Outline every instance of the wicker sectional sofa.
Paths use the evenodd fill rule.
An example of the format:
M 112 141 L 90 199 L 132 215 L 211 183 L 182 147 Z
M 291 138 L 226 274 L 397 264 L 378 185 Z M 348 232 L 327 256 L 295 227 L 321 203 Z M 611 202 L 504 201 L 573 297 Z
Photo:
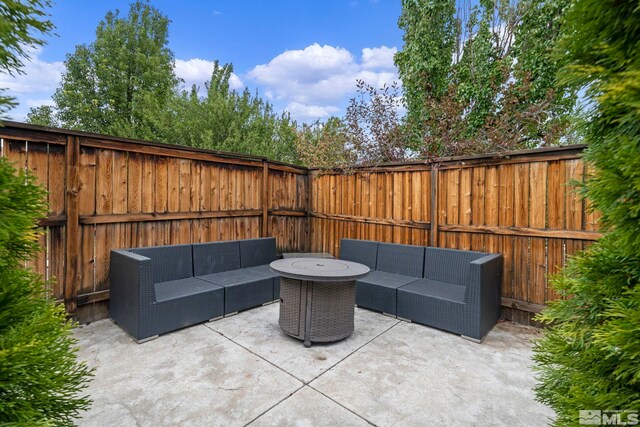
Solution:
M 502 255 L 478 252 L 374 242 L 361 240 L 341 239 L 340 258 L 365 264 L 372 270 L 369 274 L 356 282 L 356 305 L 458 334 L 480 342 L 496 323 L 500 316 L 501 280 L 503 265 Z
M 186 245 L 174 245 L 111 251 L 110 270 L 110 317 L 133 337 L 138 342 L 146 341 L 161 334 L 258 306 L 278 299 L 280 277 L 269 270 L 269 263 L 277 258 L 275 238 L 264 238 Z

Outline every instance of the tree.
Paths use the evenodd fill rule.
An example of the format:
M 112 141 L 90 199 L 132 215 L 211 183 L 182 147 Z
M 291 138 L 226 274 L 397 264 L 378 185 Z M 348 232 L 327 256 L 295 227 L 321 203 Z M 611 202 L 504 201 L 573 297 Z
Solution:
M 318 120 L 311 124 L 303 124 L 297 134 L 295 145 L 297 154 L 303 164 L 309 167 L 316 167 L 324 169 L 344 168 L 348 167 L 356 162 L 353 150 L 349 149 L 348 129 L 342 120 L 336 117 L 330 117 L 327 121 L 323 123 Z
M 378 89 L 360 80 L 356 82 L 358 95 L 350 100 L 345 117 L 349 146 L 353 153 L 352 157 L 359 163 L 368 164 L 406 160 L 412 154 L 408 148 L 400 113 L 401 99 L 399 89 L 396 83 Z
M 168 47 L 168 29 L 169 19 L 157 9 L 145 2 L 137 1 L 131 5 L 127 17 L 121 18 L 118 11 L 108 12 L 97 28 L 95 41 L 89 45 L 79 45 L 65 61 L 66 71 L 63 75 L 61 85 L 56 91 L 53 97 L 56 109 L 56 118 L 60 126 L 71 129 L 128 137 L 153 139 L 156 134 L 150 119 L 152 113 L 166 106 L 179 82 L 174 72 L 174 55 Z M 31 116 L 42 118 L 42 112 L 32 111 Z
M 57 120 L 55 112 L 52 106 L 46 105 L 42 105 L 42 106 L 31 108 L 27 116 L 27 122 L 33 124 L 43 126 L 55 127 L 59 127 L 60 125 Z
M 298 161 L 294 147 L 295 127 L 288 114 L 277 115 L 270 104 L 251 94 L 246 88 L 241 93 L 230 89 L 229 81 L 233 72 L 232 64 L 219 65 L 216 60 L 211 78 L 205 85 L 206 95 L 200 97 L 197 86 L 193 86 L 190 90 L 174 94 L 169 103 L 157 109 L 151 116 L 150 123 L 156 131 L 155 138 L 159 140 L 194 147 L 244 153 L 264 156 L 274 159 L 294 163 Z
M 567 129 L 575 100 L 574 92 L 554 79 L 561 60 L 549 56 L 560 32 L 562 18 L 570 0 L 481 1 L 477 4 L 463 3 L 456 14 L 454 0 L 404 0 L 399 24 L 405 31 L 403 48 L 395 58 L 404 87 L 408 111 L 407 123 L 411 138 L 411 146 L 425 155 L 455 155 L 556 144 Z
M 455 19 L 455 0 L 402 0 L 402 12 L 398 22 L 399 27 L 404 30 L 403 40 L 404 44 L 403 49 L 396 54 L 395 60 L 403 85 L 408 114 L 408 121 L 417 125 L 408 127 L 413 133 L 410 137 L 414 147 L 420 147 L 422 140 L 422 132 L 417 124 L 423 123 L 429 116 L 425 103 L 425 94 L 429 93 L 434 99 L 438 100 L 446 94 L 449 84 L 452 57 L 456 49 L 457 31 L 457 23 Z
M 587 127 L 586 138 L 588 145 L 585 157 L 595 170 L 583 190 L 593 205 L 602 215 L 600 224 L 605 234 L 601 239 L 573 258 L 566 269 L 553 280 L 553 284 L 565 298 L 549 305 L 539 318 L 550 326 L 534 349 L 539 377 L 536 393 L 539 400 L 553 408 L 556 413 L 555 426 L 578 425 L 579 410 L 621 410 L 621 422 L 627 421 L 625 410 L 637 410 L 640 406 L 640 276 L 640 104 L 640 10 L 636 1 L 605 2 L 593 0 L 575 0 L 567 15 L 565 29 L 556 52 L 570 61 L 560 74 L 563 81 L 583 90 L 586 100 L 593 108 Z
M 20 74 L 25 61 L 30 59 L 30 50 L 36 47 L 44 45 L 44 41 L 41 37 L 50 34 L 54 27 L 53 23 L 47 19 L 45 9 L 51 5 L 48 0 L 4 0 L 0 5 L 0 71 L 11 75 Z M 0 87 L 0 118 L 15 105 L 15 98 L 3 94 L 6 89 Z
M 90 402 L 87 397 L 79 396 L 91 374 L 84 363 L 76 361 L 76 342 L 71 333 L 72 324 L 67 322 L 64 307 L 58 304 L 48 296 L 41 276 L 24 267 L 26 261 L 31 260 L 40 249 L 37 238 L 41 231 L 36 228 L 38 219 L 45 216 L 47 209 L 44 199 L 45 191 L 35 183 L 35 178 L 22 172 L 18 175 L 5 158 L 0 158 L 0 260 L 0 424 L 13 423 L 23 425 L 72 425 L 72 421 L 80 411 L 88 408 Z

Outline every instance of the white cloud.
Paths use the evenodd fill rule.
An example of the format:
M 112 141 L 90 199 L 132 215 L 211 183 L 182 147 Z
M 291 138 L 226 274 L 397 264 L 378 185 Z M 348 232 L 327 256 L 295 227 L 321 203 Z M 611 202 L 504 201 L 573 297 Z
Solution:
M 205 82 L 210 80 L 214 67 L 214 61 L 210 61 L 198 58 L 195 58 L 187 60 L 175 59 L 175 71 L 176 75 L 185 81 L 184 87 L 189 88 L 194 84 L 200 87 L 203 91 Z M 229 85 L 232 90 L 236 90 L 243 89 L 245 86 L 241 79 L 234 73 L 232 73 L 229 80 Z
M 4 73 L 0 73 L 0 87 L 7 88 L 10 95 L 16 96 L 46 92 L 53 92 L 59 85 L 62 74 L 65 69 L 63 62 L 48 62 L 40 60 L 38 56 L 41 52 L 39 49 L 31 53 L 31 61 L 25 61 L 25 65 L 22 70 L 23 74 L 16 74 L 12 76 Z
M 44 98 L 42 99 L 27 99 L 24 103 L 26 106 L 31 107 L 37 107 L 46 105 L 49 106 L 54 106 L 55 104 L 52 98 Z
M 321 118 L 327 118 L 339 112 L 340 108 L 332 106 L 307 105 L 296 102 L 290 102 L 284 109 L 297 119 L 305 121 L 308 120 L 313 120 Z
M 256 83 L 263 85 L 265 93 L 272 99 L 288 104 L 287 108 L 294 118 L 302 120 L 313 118 L 325 117 L 340 111 L 339 105 L 345 101 L 345 96 L 356 93 L 356 80 L 363 80 L 372 86 L 379 87 L 398 80 L 397 72 L 393 63 L 393 54 L 398 50 L 394 47 L 364 48 L 359 62 L 352 53 L 343 48 L 326 45 L 322 46 L 316 43 L 301 50 L 288 50 L 274 57 L 269 63 L 258 65 L 248 73 L 248 77 Z
M 61 80 L 62 74 L 65 70 L 63 61 L 48 62 L 40 59 L 42 48 L 35 49 L 29 49 L 29 55 L 32 59 L 24 61 L 23 73 L 12 76 L 5 73 L 0 73 L 0 88 L 7 89 L 3 94 L 14 97 L 18 104 L 16 108 L 9 111 L 7 115 L 10 120 L 25 121 L 30 107 L 37 107 L 41 105 L 51 105 L 53 102 L 51 98 L 55 90 L 59 85 Z
M 394 56 L 397 51 L 397 47 L 390 47 L 382 46 L 378 48 L 364 48 L 362 51 L 362 67 L 366 69 L 377 69 L 375 68 L 390 70 L 395 70 Z

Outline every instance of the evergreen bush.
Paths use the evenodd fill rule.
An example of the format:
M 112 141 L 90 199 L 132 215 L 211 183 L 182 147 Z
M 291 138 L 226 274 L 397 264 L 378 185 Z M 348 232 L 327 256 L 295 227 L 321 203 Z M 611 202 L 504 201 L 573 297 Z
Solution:
M 80 395 L 91 375 L 91 371 L 76 359 L 76 340 L 71 334 L 72 324 L 66 318 L 64 308 L 49 297 L 42 276 L 24 267 L 26 261 L 32 259 L 40 249 L 37 238 L 41 231 L 36 226 L 38 219 L 46 215 L 45 191 L 35 183 L 34 177 L 22 173 L 18 174 L 5 158 L 0 158 L 0 424 L 43 425 L 73 425 L 73 419 L 80 411 L 88 408 L 91 400 Z
M 637 1 L 575 0 L 568 12 L 564 35 L 557 50 L 559 54 L 568 56 L 571 64 L 562 71 L 561 78 L 585 90 L 586 100 L 593 108 L 588 128 L 586 159 L 596 169 L 583 190 L 595 208 L 602 213 L 601 227 L 606 235 L 583 252 L 574 257 L 564 271 L 553 280 L 553 284 L 565 298 L 550 304 L 538 319 L 550 325 L 534 351 L 540 378 L 536 391 L 538 399 L 556 410 L 556 426 L 579 425 L 579 410 L 623 411 L 615 422 L 634 422 L 628 411 L 640 412 L 640 41 L 640 9 Z M 606 423 L 611 421 L 611 414 L 607 413 Z

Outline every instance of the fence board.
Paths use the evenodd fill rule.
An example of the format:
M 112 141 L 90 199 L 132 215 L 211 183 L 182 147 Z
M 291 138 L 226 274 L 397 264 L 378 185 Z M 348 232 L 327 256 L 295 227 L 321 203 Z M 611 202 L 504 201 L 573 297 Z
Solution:
M 486 156 L 443 160 L 434 171 L 426 164 L 384 165 L 377 168 L 356 168 L 354 174 L 323 173 L 270 163 L 263 159 L 227 156 L 195 150 L 132 142 L 111 137 L 102 140 L 97 137 L 8 123 L 0 131 L 4 155 L 19 168 L 31 170 L 49 190 L 50 215 L 42 242 L 45 251 L 32 265 L 46 276 L 59 278 L 52 288 L 55 298 L 75 299 L 86 304 L 85 316 L 105 315 L 108 282 L 109 251 L 116 248 L 235 239 L 270 235 L 276 237 L 279 251 L 326 251 L 338 256 L 340 239 L 346 237 L 422 245 L 434 242 L 441 246 L 503 253 L 505 261 L 503 293 L 508 303 L 505 313 L 513 318 L 531 318 L 521 310 L 537 309 L 558 296 L 548 285 L 548 276 L 566 264 L 566 259 L 598 237 L 598 217 L 566 181 L 583 181 L 589 170 L 580 157 L 581 147 L 535 150 L 498 157 Z M 69 253 L 67 198 L 73 197 L 67 186 L 66 143 L 76 137 L 80 148 L 77 169 L 77 254 Z M 78 277 L 71 275 L 66 287 L 64 281 L 69 257 L 76 256 Z

